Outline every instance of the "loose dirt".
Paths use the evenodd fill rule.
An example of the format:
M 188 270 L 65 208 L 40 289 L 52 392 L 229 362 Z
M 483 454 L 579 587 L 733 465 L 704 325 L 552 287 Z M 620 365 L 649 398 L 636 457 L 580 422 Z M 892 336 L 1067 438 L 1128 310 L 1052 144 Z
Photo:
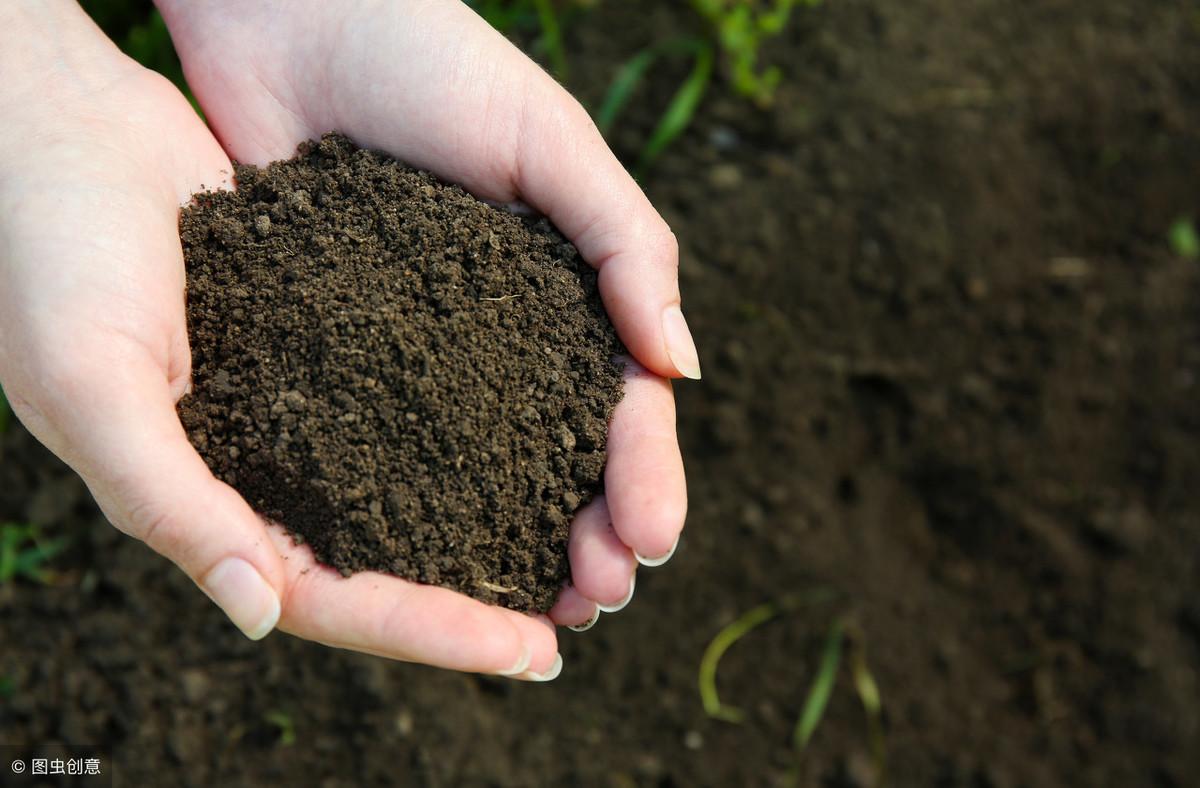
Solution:
M 599 300 L 596 274 L 548 223 L 515 216 L 378 153 L 357 149 L 342 136 L 302 145 L 296 158 L 265 167 L 237 166 L 237 190 L 203 194 L 182 213 L 181 230 L 187 264 L 189 333 L 192 345 L 194 392 L 181 403 L 180 414 L 194 444 L 217 476 L 238 489 L 252 505 L 312 547 L 317 558 L 343 571 L 380 570 L 520 609 L 548 610 L 569 575 L 566 546 L 570 518 L 601 486 L 608 416 L 621 396 L 622 378 L 614 358 L 623 351 Z

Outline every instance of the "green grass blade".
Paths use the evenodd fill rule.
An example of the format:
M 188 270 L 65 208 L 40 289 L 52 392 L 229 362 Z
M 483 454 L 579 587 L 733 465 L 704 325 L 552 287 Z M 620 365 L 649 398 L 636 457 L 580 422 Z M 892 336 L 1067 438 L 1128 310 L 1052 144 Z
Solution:
M 37 582 L 46 582 L 48 576 L 44 566 L 48 561 L 63 551 L 69 545 L 69 539 L 65 537 L 60 537 L 52 540 L 40 542 L 35 541 L 33 546 L 17 555 L 13 566 L 15 573 Z
M 607 92 L 600 108 L 595 114 L 597 126 L 602 133 L 606 135 L 644 80 L 650 68 L 662 57 L 693 56 L 709 45 L 702 39 L 691 37 L 682 37 L 669 40 L 637 53 L 623 64 L 618 70 Z
M 264 721 L 276 728 L 279 734 L 279 744 L 284 747 L 289 747 L 295 744 L 296 740 L 296 734 L 294 721 L 290 715 L 283 711 L 274 710 L 266 713 L 263 716 Z
M 749 632 L 777 616 L 781 610 L 776 603 L 766 603 L 748 611 L 718 633 L 706 649 L 701 660 L 699 672 L 699 691 L 705 712 L 711 717 L 735 723 L 741 722 L 743 714 L 739 709 L 723 704 L 720 700 L 716 686 L 716 676 L 720 660 L 726 651 Z
M 867 664 L 861 633 L 851 638 L 852 645 L 850 666 L 854 685 L 864 710 L 867 722 L 869 746 L 875 774 L 874 786 L 881 786 L 885 783 L 886 773 L 886 741 L 883 727 L 881 694 L 878 685 Z
M 45 563 L 63 551 L 69 544 L 68 537 L 61 537 L 50 540 L 39 540 L 37 527 L 28 524 L 4 523 L 0 528 L 0 585 L 9 582 L 20 576 L 36 582 L 48 582 L 49 574 L 44 568 Z
M 704 46 L 698 50 L 691 73 L 676 93 L 639 157 L 638 172 L 643 172 L 665 148 L 673 142 L 689 125 L 706 91 L 712 76 L 714 53 L 711 46 Z
M 758 30 L 767 35 L 778 35 L 786 25 L 793 9 L 796 4 L 796 0 L 776 0 L 774 6 L 769 10 L 762 13 L 757 22 Z M 809 7 L 817 5 L 819 0 L 803 0 Z
M 603 102 L 595 117 L 596 124 L 601 133 L 607 136 L 617 118 L 627 105 L 636 89 L 644 79 L 646 74 L 658 57 L 658 51 L 654 49 L 646 49 L 631 58 L 619 68 L 606 94 Z
M 1171 247 L 1175 254 L 1185 259 L 1192 260 L 1200 259 L 1200 234 L 1193 223 L 1188 218 L 1179 218 L 1172 225 L 1168 233 L 1168 239 Z
M 561 28 L 551 0 L 533 0 L 541 29 L 541 40 L 555 76 L 561 81 L 565 81 L 568 77 L 568 65 L 562 38 Z
M 0 544 L 0 585 L 6 584 L 16 577 L 17 569 L 16 570 L 17 556 L 16 551 L 6 544 Z
M 0 528 L 0 584 L 9 582 L 16 577 L 18 570 L 18 561 L 21 545 L 31 537 L 32 531 L 31 527 L 13 523 L 4 523 Z
M 818 672 L 812 684 L 794 731 L 793 743 L 798 754 L 804 751 L 822 719 L 836 681 L 841 655 L 841 650 L 844 632 L 844 626 L 841 620 L 835 620 L 826 639 Z

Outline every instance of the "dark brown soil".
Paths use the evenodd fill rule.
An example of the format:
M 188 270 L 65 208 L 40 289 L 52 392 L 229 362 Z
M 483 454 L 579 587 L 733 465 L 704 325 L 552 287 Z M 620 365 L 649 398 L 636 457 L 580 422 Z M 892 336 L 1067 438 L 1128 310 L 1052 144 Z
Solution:
M 192 441 L 217 476 L 239 490 L 253 506 L 311 546 L 318 559 L 342 571 L 380 570 L 520 609 L 549 610 L 569 575 L 566 547 L 570 518 L 601 486 L 608 418 L 621 396 L 622 379 L 613 358 L 624 351 L 599 301 L 596 274 L 548 223 L 510 215 L 379 153 L 358 150 L 344 137 L 329 134 L 318 143 L 304 143 L 294 159 L 265 167 L 237 166 L 237 190 L 204 194 L 182 212 L 181 231 L 187 267 L 194 391 L 179 407 Z
M 890 785 L 918 787 L 1192 786 L 1200 772 L 1200 498 L 1200 264 L 1172 255 L 1165 232 L 1178 215 L 1200 222 L 1200 51 L 1190 3 L 832 0 L 798 19 L 762 56 L 785 71 L 775 109 L 758 113 L 717 86 L 683 141 L 668 150 L 645 184 L 681 238 L 684 303 L 701 350 L 705 384 L 677 388 L 691 499 L 688 527 L 676 557 L 662 569 L 640 572 L 633 604 L 581 636 L 563 632 L 564 674 L 552 685 L 526 686 L 387 663 L 277 636 L 251 645 L 174 569 L 101 523 L 77 482 L 18 431 L 6 438 L 0 470 L 0 516 L 34 516 L 77 541 L 60 585 L 0 591 L 0 672 L 14 677 L 14 697 L 0 704 L 0 737 L 104 742 L 116 748 L 129 783 L 202 785 L 441 786 L 782 786 L 796 761 L 789 739 L 833 617 L 856 624 L 882 695 Z M 578 92 L 594 107 L 616 65 L 639 48 L 688 28 L 687 4 L 608 0 L 565 30 Z M 799 784 L 834 788 L 873 784 L 864 715 L 845 671 L 799 770 Z M 718 682 L 723 696 L 747 711 L 741 726 L 706 718 L 695 689 L 699 656 L 716 632 L 754 604 L 822 587 L 840 597 L 765 625 L 727 652 Z M 688 67 L 668 61 L 615 134 L 621 153 L 632 158 Z M 298 744 L 287 748 L 263 716 L 278 709 L 294 719 Z

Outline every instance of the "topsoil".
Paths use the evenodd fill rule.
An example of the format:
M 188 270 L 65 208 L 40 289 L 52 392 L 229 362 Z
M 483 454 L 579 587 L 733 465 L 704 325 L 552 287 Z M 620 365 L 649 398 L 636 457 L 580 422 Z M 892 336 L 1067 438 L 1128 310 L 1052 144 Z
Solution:
M 527 685 L 385 662 L 278 635 L 248 643 L 179 571 L 102 522 L 81 484 L 18 429 L 2 439 L 0 517 L 31 518 L 74 540 L 56 584 L 0 589 L 0 674 L 12 679 L 11 697 L 0 701 L 0 740 L 88 742 L 115 748 L 123 782 L 143 785 L 692 786 L 782 785 L 794 768 L 802 786 L 869 786 L 876 782 L 866 722 L 846 669 L 799 766 L 790 739 L 833 619 L 845 620 L 881 691 L 889 784 L 900 786 L 1193 786 L 1200 771 L 1200 498 L 1200 263 L 1172 254 L 1165 232 L 1180 215 L 1200 222 L 1200 47 L 1192 3 L 1089 0 L 1019 3 L 1002 0 L 837 0 L 803 12 L 761 56 L 784 71 L 775 107 L 758 112 L 715 85 L 693 125 L 648 174 L 644 185 L 680 237 L 685 308 L 700 348 L 705 382 L 676 388 L 691 500 L 688 528 L 670 564 L 640 573 L 633 603 L 580 636 L 563 631 L 564 674 L 551 685 Z M 608 0 L 563 26 L 576 92 L 596 107 L 616 67 L 637 50 L 689 29 L 689 4 Z M 745 710 L 740 726 L 706 717 L 695 689 L 703 647 L 738 614 L 769 600 L 819 589 L 835 595 L 761 626 L 725 654 L 718 681 L 723 698 Z M 631 161 L 691 65 L 666 59 L 656 66 L 613 139 Z M 297 744 L 287 747 L 272 714 L 291 719 Z
M 567 540 L 570 516 L 600 488 L 608 418 L 621 395 L 622 380 L 613 358 L 623 351 L 599 300 L 596 274 L 547 222 L 513 216 L 378 153 L 358 150 L 344 137 L 329 134 L 318 143 L 304 143 L 294 159 L 265 167 L 236 166 L 237 190 L 202 194 L 182 214 L 194 391 L 180 403 L 180 415 L 193 443 L 218 477 L 238 489 L 253 506 L 311 546 L 317 559 L 342 571 L 380 570 L 520 609 L 549 610 L 568 577 Z

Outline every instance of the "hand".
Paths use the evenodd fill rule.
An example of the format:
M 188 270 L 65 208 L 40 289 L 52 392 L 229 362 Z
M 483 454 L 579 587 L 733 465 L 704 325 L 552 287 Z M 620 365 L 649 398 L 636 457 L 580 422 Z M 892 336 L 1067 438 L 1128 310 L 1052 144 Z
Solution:
M 625 399 L 611 421 L 606 498 L 576 517 L 570 551 L 575 584 L 551 614 L 557 622 L 573 624 L 594 617 L 595 603 L 617 606 L 631 594 L 636 554 L 662 559 L 673 551 L 686 512 L 686 490 L 674 425 L 674 407 L 667 376 L 700 377 L 696 352 L 680 310 L 675 237 L 604 143 L 585 110 L 552 79 L 458 0 L 413 0 L 390 2 L 288 2 L 159 0 L 193 88 L 224 147 L 238 160 L 259 164 L 290 156 L 297 143 L 332 129 L 461 185 L 481 197 L 503 203 L 519 200 L 549 216 L 600 272 L 601 293 L 619 333 L 641 366 L 632 366 Z
M 338 646 L 451 668 L 538 678 L 558 672 L 554 632 L 534 618 L 479 603 L 455 593 L 373 573 L 342 579 L 276 529 L 268 529 L 233 490 L 215 480 L 188 443 L 173 410 L 191 375 L 183 305 L 183 266 L 176 228 L 177 206 L 197 189 L 223 184 L 231 168 L 225 155 L 173 87 L 119 55 L 71 2 L 24 0 L 0 11 L 0 25 L 12 39 L 0 47 L 0 64 L 9 80 L 0 93 L 0 108 L 11 121 L 0 132 L 0 373 L 16 411 L 32 432 L 82 475 L 111 521 L 179 563 L 250 637 L 263 637 L 275 624 L 298 635 Z M 613 537 L 602 501 L 580 514 L 573 526 L 571 553 L 577 585 L 553 612 L 558 621 L 573 622 L 592 615 L 592 599 L 615 600 L 626 593 L 634 561 L 624 541 L 652 556 L 668 550 L 683 521 L 684 495 L 669 389 L 662 379 L 637 371 L 611 435 L 613 456 L 607 480 L 617 533 Z M 237 158 L 260 162 L 289 155 L 296 142 L 333 127 L 428 167 L 403 146 L 376 144 L 349 125 L 325 121 L 279 133 L 296 117 L 264 93 L 256 110 L 209 101 L 220 86 L 185 55 L 211 118 L 244 111 L 242 132 L 219 120 L 216 129 Z M 627 344 L 652 369 L 670 374 L 664 350 L 651 354 L 636 311 L 613 306 L 626 265 L 613 267 L 605 292 Z M 608 267 L 626 257 L 599 218 L 574 234 L 592 241 L 584 253 Z M 254 101 L 248 86 L 263 76 L 247 64 L 229 97 Z M 320 36 L 296 27 L 297 52 L 320 45 Z M 512 192 L 543 208 L 548 204 L 522 188 Z M 478 187 L 452 171 L 434 167 L 446 177 Z M 621 197 L 610 185 L 606 201 Z M 176 28 L 181 17 L 166 9 Z

